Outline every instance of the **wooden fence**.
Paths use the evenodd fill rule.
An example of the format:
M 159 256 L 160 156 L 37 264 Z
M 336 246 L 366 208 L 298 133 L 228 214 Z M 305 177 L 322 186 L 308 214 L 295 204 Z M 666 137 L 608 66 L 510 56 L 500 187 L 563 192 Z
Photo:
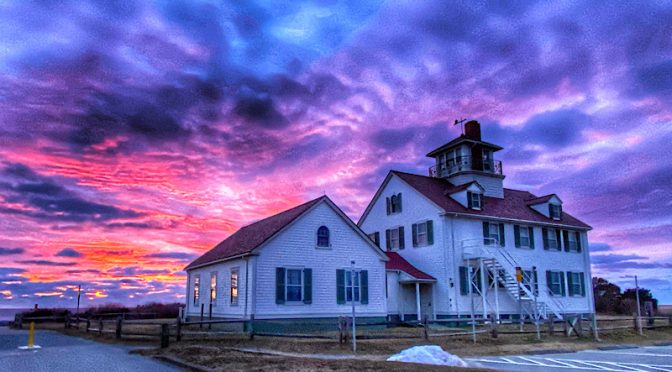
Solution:
M 641 333 L 647 330 L 672 326 L 672 316 L 662 317 L 644 317 L 601 319 L 597 321 L 598 329 L 593 329 L 592 319 L 568 315 L 562 321 L 552 317 L 542 322 L 511 320 L 496 321 L 494 317 L 469 319 L 465 318 L 438 320 L 430 320 L 426 318 L 419 322 L 409 322 L 401 325 L 408 327 L 408 332 L 400 333 L 390 332 L 388 328 L 400 329 L 398 324 L 386 322 L 356 324 L 356 339 L 426 339 L 442 337 L 471 337 L 475 343 L 477 335 L 488 335 L 491 339 L 507 334 L 536 334 L 540 337 L 560 335 L 567 337 L 575 336 L 579 337 L 618 330 L 633 329 Z M 219 335 L 235 335 L 247 337 L 252 340 L 257 336 L 298 338 L 333 339 L 346 344 L 352 336 L 352 325 L 350 317 L 340 317 L 334 327 L 334 331 L 306 333 L 272 332 L 255 331 L 255 320 L 253 315 L 250 319 L 205 319 L 185 321 L 179 318 L 162 320 L 156 319 L 126 319 L 124 315 L 107 313 L 85 318 L 68 314 L 59 316 L 31 317 L 16 316 L 13 326 L 19 328 L 30 322 L 50 322 L 63 323 L 66 329 L 74 328 L 101 335 L 113 334 L 116 339 L 129 338 L 157 339 L 162 348 L 168 347 L 172 339 L 178 343 L 186 337 L 197 339 Z M 213 325 L 229 325 L 240 326 L 238 330 L 212 329 Z M 314 323 L 323 327 L 326 323 Z

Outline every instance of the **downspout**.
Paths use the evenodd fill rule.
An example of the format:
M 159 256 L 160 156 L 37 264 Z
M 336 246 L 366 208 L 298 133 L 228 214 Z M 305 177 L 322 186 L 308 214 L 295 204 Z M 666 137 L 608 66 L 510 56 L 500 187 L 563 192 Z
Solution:
M 455 255 L 456 250 L 455 246 L 454 225 L 454 216 L 450 218 L 451 226 L 451 239 L 452 253 L 453 281 L 453 285 L 455 296 L 455 307 L 457 314 L 458 318 L 460 318 L 459 303 L 459 291 L 458 293 L 459 284 L 455 278 L 455 272 L 456 274 L 455 266 L 457 262 Z
M 441 220 L 442 221 L 443 235 L 442 234 L 443 241 L 443 249 L 444 271 L 444 279 L 446 282 L 447 290 L 448 294 L 450 290 L 450 279 L 448 275 L 448 265 L 447 250 L 449 249 L 447 240 L 447 233 L 448 223 L 447 218 L 445 214 Z M 448 303 L 447 314 L 450 314 L 451 310 L 451 302 L 449 294 L 448 297 Z M 437 300 L 433 299 L 434 303 L 434 308 L 436 308 L 436 301 Z M 438 282 L 432 286 L 435 287 L 438 283 Z
M 249 275 L 249 257 L 245 258 L 246 265 L 245 286 L 245 299 L 244 312 L 243 319 L 246 319 L 247 317 L 248 299 L 250 298 L 248 297 L 249 291 L 249 283 L 248 279 Z
M 190 273 L 187 269 L 187 281 L 186 290 L 185 305 L 185 309 L 183 315 L 183 319 L 181 320 L 186 320 L 188 316 L 189 312 L 189 306 L 190 300 L 189 296 L 191 284 L 190 285 L 191 277 Z

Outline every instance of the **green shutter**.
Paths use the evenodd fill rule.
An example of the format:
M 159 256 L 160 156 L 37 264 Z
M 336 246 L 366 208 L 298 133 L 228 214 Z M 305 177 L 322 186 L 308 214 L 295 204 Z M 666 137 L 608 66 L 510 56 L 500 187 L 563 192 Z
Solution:
M 428 222 L 427 220 L 427 234 L 428 244 L 431 245 L 432 245 L 434 241 L 433 236 L 433 220 L 429 220 Z
M 490 244 L 489 237 L 489 223 L 487 222 L 483 222 L 483 233 L 484 243 L 485 245 L 489 245 Z
M 459 267 L 460 293 L 462 295 L 467 295 L 468 293 L 468 272 L 467 267 L 461 266 Z
M 567 230 L 563 230 L 562 233 L 563 238 L 563 242 L 564 250 L 567 252 L 569 252 L 570 248 L 569 243 L 569 233 Z
M 574 295 L 573 286 L 573 281 L 572 274 L 571 272 L 567 272 L 567 278 L 568 290 L 568 294 L 569 296 L 573 296 Z
M 312 302 L 312 269 L 306 267 L 303 271 L 304 276 L 303 297 L 303 302 L 306 304 L 311 304 Z
M 337 269 L 336 271 L 337 295 L 337 304 L 345 304 L 345 270 L 341 269 Z
M 386 248 L 389 252 L 391 249 L 391 232 L 388 228 L 385 232 L 386 234 Z
M 399 229 L 399 249 L 404 249 L 405 247 L 404 228 L 404 226 L 401 226 L 397 229 Z
M 577 246 L 577 251 L 580 252 L 582 251 L 581 239 L 581 235 L 580 232 L 576 231 L 578 232 L 573 232 L 576 234 Z
M 563 297 L 566 296 L 565 281 L 565 277 L 563 273 L 561 272 L 559 272 L 560 276 L 561 290 L 561 294 Z
M 520 226 L 518 225 L 514 225 L 514 233 L 515 247 L 519 248 L 521 246 L 520 237 Z
M 467 194 L 468 208 L 473 208 L 473 196 L 472 192 L 468 191 Z
M 531 226 L 528 227 L 528 232 L 530 243 L 530 248 L 533 249 L 535 248 L 534 239 L 534 228 Z
M 390 215 L 391 213 L 391 204 L 390 197 L 386 197 L 386 211 L 387 215 Z
M 376 246 L 380 247 L 380 234 L 379 232 L 375 232 L 374 235 L 374 241 L 376 245 Z
M 281 304 L 285 303 L 285 268 L 278 267 L 276 270 L 276 304 Z
M 367 270 L 364 270 L 360 271 L 360 281 L 361 286 L 360 291 L 360 303 L 363 304 L 368 304 L 368 272 Z
M 555 229 L 556 237 L 558 244 L 558 250 L 561 251 L 562 251 L 562 247 L 561 232 L 559 229 Z
M 504 225 L 503 223 L 499 223 L 499 236 L 500 241 L 499 243 L 501 247 L 505 246 L 505 234 Z
M 581 273 L 580 274 L 580 280 L 581 292 L 581 296 L 585 296 L 586 295 L 585 284 L 585 276 L 583 272 Z
M 398 206 L 398 210 L 395 211 L 397 212 L 401 212 L 402 210 L 402 195 L 403 194 L 399 193 L 397 198 Z
M 549 250 L 549 249 L 548 230 L 546 228 L 542 228 L 542 230 L 543 246 L 544 250 Z
M 548 294 L 551 295 L 555 294 L 552 289 L 552 278 L 551 271 L 547 270 L 546 273 L 546 282 L 548 290 Z
M 412 224 L 412 241 L 413 247 L 417 247 L 418 246 L 417 239 L 417 224 Z

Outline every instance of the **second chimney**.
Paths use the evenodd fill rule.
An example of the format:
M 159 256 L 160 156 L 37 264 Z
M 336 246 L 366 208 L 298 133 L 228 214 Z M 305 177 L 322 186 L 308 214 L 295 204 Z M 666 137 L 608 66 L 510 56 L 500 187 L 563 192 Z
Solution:
M 478 121 L 472 120 L 465 124 L 465 136 L 466 138 L 474 140 L 479 141 L 481 140 L 481 136 L 480 125 Z

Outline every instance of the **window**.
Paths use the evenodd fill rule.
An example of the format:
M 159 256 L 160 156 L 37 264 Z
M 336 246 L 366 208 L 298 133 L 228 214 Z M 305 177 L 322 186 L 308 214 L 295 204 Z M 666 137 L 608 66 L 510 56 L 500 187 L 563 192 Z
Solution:
M 483 161 L 483 170 L 486 171 L 492 171 L 493 169 L 493 164 L 492 151 L 487 149 L 483 149 L 483 153 L 482 157 Z
M 505 246 L 504 223 L 499 223 L 483 222 L 483 236 L 485 245 L 496 245 Z
M 565 243 L 565 250 L 569 252 L 581 252 L 580 243 L 580 233 L 576 231 L 563 231 L 563 235 Z
M 482 209 L 482 194 L 480 193 L 471 192 L 467 192 L 468 206 L 469 208 L 478 210 Z
M 373 232 L 375 233 L 368 234 L 368 237 L 374 242 L 376 246 L 380 247 L 380 236 L 379 232 Z
M 482 283 L 480 271 L 480 268 L 474 268 L 462 266 L 459 267 L 460 283 L 460 291 L 461 295 L 469 295 L 469 285 L 470 281 L 469 276 L 471 275 L 475 282 L 472 282 L 471 289 L 472 294 L 480 295 L 482 287 Z
M 368 303 L 368 270 L 354 270 L 354 274 L 351 278 L 352 269 L 336 269 L 337 297 L 337 304 L 345 304 L 349 302 L 357 302 L 363 305 Z
M 534 248 L 534 240 L 533 227 L 529 226 L 524 226 L 514 225 L 515 245 L 518 248 Z
M 238 305 L 238 285 L 239 273 L 239 269 L 235 268 L 236 269 L 231 269 L 230 282 L 230 304 L 235 306 Z
M 298 269 L 300 268 L 290 268 L 276 267 L 276 304 L 283 304 L 287 302 L 294 304 L 301 302 L 308 304 L 312 304 L 312 269 L 308 268 Z
M 322 226 L 318 228 L 317 233 L 317 246 L 320 247 L 328 247 L 330 246 L 329 235 L 329 230 L 326 226 Z
M 215 272 L 211 272 L 210 279 L 210 303 L 214 305 L 216 305 L 216 298 L 217 292 L 216 294 L 217 280 L 217 273 Z
M 302 270 L 298 269 L 287 269 L 286 272 L 287 277 L 286 280 L 286 300 L 289 302 L 295 302 L 302 301 Z
M 555 296 L 565 296 L 564 279 L 563 272 L 559 271 L 547 271 L 547 284 L 550 295 Z
M 528 291 L 532 292 L 533 283 L 534 285 L 534 290 L 533 294 L 538 297 L 538 278 L 536 269 L 534 270 L 523 270 L 523 284 L 525 288 L 527 288 Z
M 560 230 L 543 228 L 542 233 L 544 241 L 544 249 L 549 250 L 555 250 L 560 251 Z
M 399 226 L 399 227 L 391 229 L 386 230 L 386 247 L 388 251 L 391 250 L 404 249 L 405 246 L 404 241 L 404 226 Z
M 399 213 L 402 211 L 402 197 L 401 193 L 399 193 L 386 198 L 387 209 L 387 213 L 388 215 L 392 214 Z
M 567 272 L 567 279 L 569 294 L 569 296 L 585 296 L 584 276 L 582 272 Z
M 421 223 L 414 224 L 412 225 L 413 239 L 413 247 L 432 245 L 433 243 L 433 221 L 429 220 Z
M 552 219 L 559 220 L 561 219 L 562 212 L 562 208 L 561 205 L 557 204 L 549 204 L 549 214 Z
M 346 302 L 352 302 L 354 297 L 354 302 L 360 302 L 360 290 L 361 286 L 360 279 L 360 275 L 359 271 L 354 271 L 354 278 L 351 270 L 346 270 L 345 273 L 346 289 L 345 287 Z
M 200 274 L 196 274 L 198 275 L 195 275 L 194 280 L 193 295 L 194 305 L 198 305 L 199 304 L 200 296 Z

